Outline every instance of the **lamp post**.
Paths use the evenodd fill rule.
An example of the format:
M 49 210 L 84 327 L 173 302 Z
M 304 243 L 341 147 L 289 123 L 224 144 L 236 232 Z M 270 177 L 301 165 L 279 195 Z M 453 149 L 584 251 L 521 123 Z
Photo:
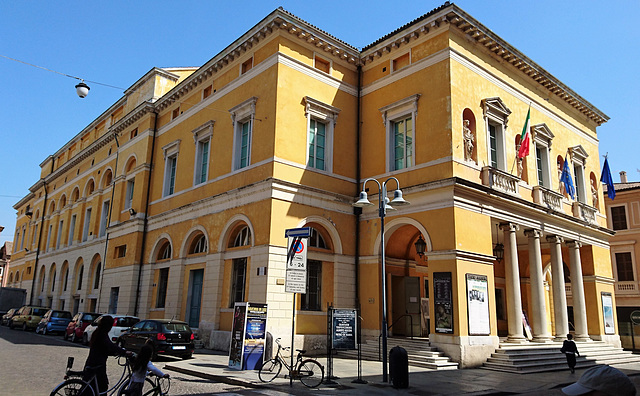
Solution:
M 368 178 L 363 182 L 362 187 L 358 201 L 352 205 L 361 208 L 374 205 L 369 201 L 365 187 L 368 181 L 373 181 L 378 185 L 379 191 L 378 197 L 379 215 L 381 223 L 381 251 L 382 299 L 382 332 L 383 382 L 388 382 L 387 357 L 387 309 L 386 286 L 385 244 L 384 229 L 384 221 L 387 210 L 395 210 L 394 206 L 403 206 L 410 203 L 403 199 L 398 180 L 394 177 L 390 177 L 382 184 L 377 180 L 372 178 Z M 392 180 L 395 181 L 397 187 L 394 191 L 394 196 L 393 200 L 389 200 L 387 193 L 387 183 Z

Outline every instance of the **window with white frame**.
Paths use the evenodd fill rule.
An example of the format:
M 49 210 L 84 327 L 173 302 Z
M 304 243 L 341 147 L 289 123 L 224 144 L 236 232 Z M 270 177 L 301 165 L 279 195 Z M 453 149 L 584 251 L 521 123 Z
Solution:
M 231 117 L 234 129 L 233 156 L 233 170 L 238 170 L 249 166 L 251 162 L 251 152 L 253 129 L 257 97 L 252 97 L 229 110 Z
M 483 115 L 485 120 L 487 133 L 487 141 L 488 163 L 491 167 L 505 171 L 507 170 L 506 147 L 506 131 L 508 122 L 508 118 L 511 112 L 499 97 L 482 99 Z
M 307 166 L 316 169 L 332 172 L 333 142 L 334 129 L 340 109 L 307 96 L 304 97 L 305 109 L 305 115 L 307 119 Z
M 177 160 L 179 152 L 180 140 L 177 140 L 163 147 L 163 151 L 165 163 L 164 175 L 163 190 L 163 197 L 173 195 L 175 191 L 175 187 L 177 167 Z
M 130 209 L 132 206 L 132 202 L 134 194 L 135 184 L 135 180 L 136 179 L 132 178 L 128 180 L 127 179 L 125 197 L 125 202 L 124 209 Z
M 45 250 L 45 251 L 49 249 L 50 245 L 52 232 L 53 228 L 52 229 L 53 225 L 51 224 L 50 223 L 47 235 Z
M 623 206 L 614 206 L 610 207 L 610 216 L 612 228 L 614 230 L 627 230 L 626 206 L 622 205 Z
M 576 201 L 587 204 L 587 198 L 584 171 L 585 166 L 588 155 L 587 153 L 581 145 L 570 147 L 571 158 L 573 167 L 574 177 L 574 181 L 576 193 Z
M 418 100 L 421 94 L 415 94 L 386 106 L 379 109 L 382 114 L 383 122 L 386 129 L 386 137 L 387 145 L 386 156 L 387 170 L 392 171 L 409 168 L 415 165 L 415 126 L 418 106 Z
M 76 222 L 76 214 L 72 215 L 72 216 L 70 221 L 68 234 L 67 245 L 69 246 L 73 244 L 73 240 Z
M 614 253 L 616 270 L 617 277 L 617 281 L 625 282 L 626 281 L 634 281 L 635 279 L 633 267 L 633 260 L 631 252 L 618 252 Z
M 22 232 L 21 243 L 20 250 L 22 250 L 24 249 L 26 234 L 26 228 L 24 227 L 22 228 Z
M 110 201 L 104 201 L 103 203 L 101 215 L 99 233 L 99 237 L 102 237 L 106 235 L 106 231 L 108 219 L 110 203 Z
M 59 249 L 61 244 L 62 235 L 63 229 L 63 220 L 60 220 L 57 234 L 56 239 L 56 249 Z
M 531 127 L 532 137 L 535 149 L 536 159 L 536 166 L 538 181 L 538 185 L 551 189 L 552 187 L 551 181 L 550 150 L 552 141 L 554 135 L 545 123 L 538 124 Z
M 194 185 L 198 185 L 207 181 L 208 177 L 209 160 L 210 154 L 211 140 L 214 122 L 211 120 L 192 131 L 194 140 L 196 147 L 195 153 L 194 174 Z
M 85 214 L 84 224 L 83 228 L 82 241 L 85 242 L 88 240 L 90 224 L 91 214 L 92 210 L 91 208 L 87 208 Z

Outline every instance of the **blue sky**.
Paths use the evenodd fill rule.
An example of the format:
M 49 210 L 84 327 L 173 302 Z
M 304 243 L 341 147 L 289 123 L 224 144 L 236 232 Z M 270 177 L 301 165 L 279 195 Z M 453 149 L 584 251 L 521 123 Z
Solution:
M 201 66 L 276 8 L 280 6 L 353 46 L 361 48 L 410 21 L 441 5 L 443 1 L 380 2 L 355 0 L 314 2 L 269 0 L 236 2 L 192 1 L 115 1 L 105 2 L 71 1 L 8 1 L 0 2 L 0 54 L 81 78 L 126 89 L 153 67 Z M 631 181 L 640 181 L 640 164 L 637 159 L 638 117 L 634 116 L 640 101 L 640 85 L 636 73 L 640 52 L 640 39 L 636 26 L 640 11 L 640 1 L 580 1 L 461 0 L 455 3 L 609 116 L 611 120 L 598 129 L 601 156 L 608 152 L 614 180 L 619 181 L 618 171 L 626 170 Z M 0 244 L 14 239 L 16 213 L 12 206 L 29 192 L 40 176 L 39 164 L 72 138 L 122 96 L 122 90 L 91 84 L 90 96 L 80 100 L 75 93 L 76 80 L 0 57 L 1 92 L 0 99 L 0 157 L 4 165 L 0 175 L 0 224 L 6 228 L 0 235 Z

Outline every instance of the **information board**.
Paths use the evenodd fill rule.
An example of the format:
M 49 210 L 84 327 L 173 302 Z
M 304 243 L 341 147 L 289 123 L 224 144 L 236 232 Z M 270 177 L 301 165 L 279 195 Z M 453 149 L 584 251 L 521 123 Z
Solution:
M 256 370 L 260 368 L 263 362 L 266 334 L 267 310 L 267 304 L 242 302 L 235 303 L 231 337 L 231 341 L 228 367 L 239 370 Z
M 471 274 L 466 274 L 467 292 L 468 330 L 470 335 L 490 335 L 490 330 L 489 308 L 488 291 L 488 285 L 487 276 Z
M 452 283 L 451 272 L 436 272 L 433 274 L 434 292 L 434 305 L 435 309 L 434 316 L 436 333 L 453 334 L 453 319 L 452 296 Z
M 356 337 L 357 333 L 357 310 L 353 309 L 332 309 L 332 349 L 345 350 L 357 350 L 357 341 Z

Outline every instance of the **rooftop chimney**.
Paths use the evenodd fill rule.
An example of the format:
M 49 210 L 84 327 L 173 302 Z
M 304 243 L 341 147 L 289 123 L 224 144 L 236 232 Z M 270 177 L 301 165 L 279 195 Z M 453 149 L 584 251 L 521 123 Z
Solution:
M 620 176 L 621 183 L 628 183 L 626 171 L 621 171 L 619 172 Z

